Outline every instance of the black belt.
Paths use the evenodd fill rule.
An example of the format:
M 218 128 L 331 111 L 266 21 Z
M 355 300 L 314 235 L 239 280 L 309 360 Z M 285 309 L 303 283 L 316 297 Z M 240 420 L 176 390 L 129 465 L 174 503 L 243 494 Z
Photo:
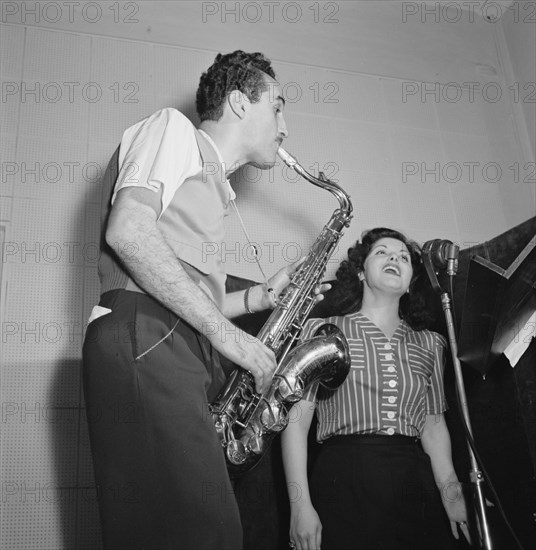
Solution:
M 397 434 L 392 435 L 382 434 L 351 434 L 347 435 L 333 436 L 323 442 L 323 445 L 395 445 L 414 445 L 420 442 L 420 438 L 412 436 L 408 436 Z

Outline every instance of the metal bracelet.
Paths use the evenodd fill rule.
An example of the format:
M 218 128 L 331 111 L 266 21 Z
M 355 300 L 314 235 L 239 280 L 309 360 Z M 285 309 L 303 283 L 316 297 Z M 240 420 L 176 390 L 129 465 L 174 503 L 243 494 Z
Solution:
M 255 313 L 250 309 L 249 304 L 249 294 L 252 287 L 251 286 L 247 288 L 244 294 L 244 306 L 246 313 L 250 314 Z

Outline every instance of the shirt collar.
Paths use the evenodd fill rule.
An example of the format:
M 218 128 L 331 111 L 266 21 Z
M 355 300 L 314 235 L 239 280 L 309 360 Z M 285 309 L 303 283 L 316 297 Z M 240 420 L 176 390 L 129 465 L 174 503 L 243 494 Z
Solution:
M 225 163 L 221 154 L 218 148 L 212 138 L 202 129 L 197 130 L 204 136 L 214 149 L 217 155 L 220 164 L 224 174 L 225 174 Z M 228 178 L 226 176 L 226 181 L 228 188 L 230 196 L 230 201 L 235 200 L 236 194 L 233 189 Z
M 379 332 L 383 334 L 381 330 L 368 317 L 361 313 L 361 310 L 354 313 L 348 315 L 351 317 L 364 321 L 370 325 L 368 326 L 359 326 L 359 329 L 366 331 L 368 330 L 374 333 Z M 408 323 L 403 319 L 401 319 L 400 323 L 395 331 L 393 335 L 392 340 L 403 340 L 410 329 Z

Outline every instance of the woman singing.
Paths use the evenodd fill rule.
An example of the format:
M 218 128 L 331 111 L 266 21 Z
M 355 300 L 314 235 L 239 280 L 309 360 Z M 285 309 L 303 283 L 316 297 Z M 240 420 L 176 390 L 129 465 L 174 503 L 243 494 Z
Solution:
M 351 370 L 344 384 L 332 392 L 313 384 L 303 400 L 295 405 L 289 418 L 295 419 L 282 434 L 283 458 L 291 506 L 290 547 L 300 550 L 446 550 L 452 548 L 460 530 L 469 541 L 466 509 L 461 487 L 452 463 L 450 438 L 443 414 L 446 408 L 443 386 L 443 372 L 446 343 L 443 337 L 424 328 L 426 316 L 423 297 L 414 287 L 422 269 L 419 247 L 399 232 L 384 228 L 377 228 L 367 232 L 349 251 L 348 259 L 342 263 L 337 273 L 336 303 L 339 316 L 308 320 L 301 339 L 306 340 L 324 322 L 334 323 L 344 332 L 351 350 Z M 309 482 L 307 474 L 307 436 L 316 409 L 318 419 L 317 436 L 321 449 Z

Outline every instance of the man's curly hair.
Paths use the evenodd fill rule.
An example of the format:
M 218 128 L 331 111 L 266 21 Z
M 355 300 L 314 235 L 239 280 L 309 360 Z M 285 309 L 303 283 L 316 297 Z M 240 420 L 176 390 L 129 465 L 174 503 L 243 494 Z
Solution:
M 267 89 L 264 79 L 265 74 L 275 79 L 275 74 L 270 61 L 261 53 L 245 53 L 241 49 L 225 55 L 218 54 L 214 62 L 208 70 L 201 75 L 196 97 L 196 107 L 198 115 L 201 121 L 208 120 L 218 121 L 222 116 L 225 99 L 230 92 L 237 90 L 245 94 L 251 102 L 259 102 L 262 93 Z
M 401 296 L 399 304 L 399 315 L 415 330 L 421 330 L 429 326 L 432 319 L 427 310 L 423 284 L 425 277 L 419 245 L 398 231 L 383 227 L 378 227 L 362 233 L 361 242 L 357 241 L 354 246 L 348 249 L 348 259 L 343 261 L 336 273 L 337 283 L 333 293 L 333 306 L 340 316 L 359 311 L 362 304 L 364 283 L 359 279 L 359 273 L 363 272 L 365 261 L 374 243 L 383 238 L 391 238 L 399 240 L 405 244 L 410 254 L 413 273 L 408 292 Z

